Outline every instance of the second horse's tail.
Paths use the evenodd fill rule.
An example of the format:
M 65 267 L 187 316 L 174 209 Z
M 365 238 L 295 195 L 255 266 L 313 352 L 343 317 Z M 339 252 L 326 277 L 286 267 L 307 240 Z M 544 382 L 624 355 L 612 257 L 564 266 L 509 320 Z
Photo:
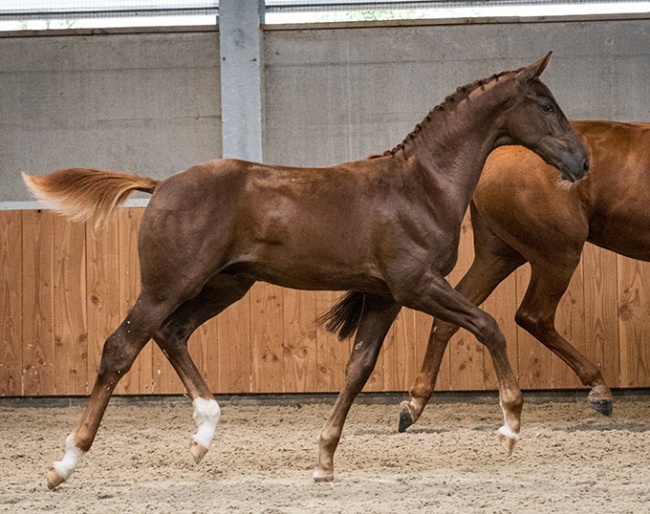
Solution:
M 47 175 L 39 176 L 32 176 L 22 173 L 23 179 L 33 195 L 55 211 L 73 220 L 80 221 L 91 221 L 93 232 L 100 230 L 109 220 L 114 212 L 128 197 L 133 191 L 140 191 L 152 194 L 159 181 L 149 178 L 136 175 L 93 169 L 73 168 L 58 171 Z

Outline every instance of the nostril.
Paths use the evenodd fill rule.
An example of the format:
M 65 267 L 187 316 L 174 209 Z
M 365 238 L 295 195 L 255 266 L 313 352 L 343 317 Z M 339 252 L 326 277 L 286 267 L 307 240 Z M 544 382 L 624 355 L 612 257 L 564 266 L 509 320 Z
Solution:
M 585 159 L 583 162 L 583 171 L 586 172 L 588 171 L 590 166 L 589 159 Z

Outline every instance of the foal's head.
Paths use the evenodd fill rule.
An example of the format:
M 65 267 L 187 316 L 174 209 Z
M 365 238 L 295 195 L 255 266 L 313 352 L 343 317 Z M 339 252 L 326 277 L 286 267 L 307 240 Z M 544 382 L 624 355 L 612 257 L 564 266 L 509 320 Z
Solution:
M 573 182 L 582 178 L 589 169 L 588 155 L 582 143 L 571 127 L 550 91 L 539 79 L 550 59 L 550 52 L 545 57 L 529 66 L 517 71 L 514 83 L 516 88 L 512 103 L 506 111 L 506 125 L 508 134 L 502 144 L 517 144 L 525 146 L 539 155 L 549 164 L 556 167 L 560 172 L 563 179 Z

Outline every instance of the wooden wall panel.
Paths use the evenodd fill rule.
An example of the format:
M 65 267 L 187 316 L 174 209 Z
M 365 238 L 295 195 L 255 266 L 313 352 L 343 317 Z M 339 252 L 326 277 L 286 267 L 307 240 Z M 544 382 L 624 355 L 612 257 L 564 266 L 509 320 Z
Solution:
M 140 289 L 136 237 L 143 209 L 121 209 L 115 221 L 96 238 L 84 225 L 73 224 L 44 211 L 0 212 L 0 395 L 87 395 L 93 384 L 105 339 L 115 330 L 133 304 Z M 352 341 L 342 341 L 315 324 L 315 318 L 330 308 L 343 293 L 294 291 L 258 282 L 247 296 L 196 331 L 189 343 L 190 351 L 204 379 L 216 393 L 337 392 L 343 383 Z M 650 335 L 650 264 L 627 259 L 587 245 L 582 262 L 558 308 L 557 329 L 604 370 L 610 387 L 646 387 L 650 385 L 650 348 L 646 343 Z M 554 388 L 583 387 L 567 366 L 513 322 L 516 309 L 528 286 L 529 268 L 524 266 L 498 288 L 482 307 L 496 318 L 506 337 L 509 357 L 522 388 Z M 419 371 L 431 324 L 431 317 L 404 308 L 388 334 L 376 368 L 364 391 L 407 391 Z M 441 367 L 437 388 L 443 390 L 496 389 L 496 380 L 488 351 L 463 329 L 451 343 Z M 177 394 L 185 391 L 171 365 L 154 343 L 148 344 L 117 388 L 119 394 Z M 472 260 L 471 233 L 465 220 L 458 266 L 448 279 L 455 285 Z
M 86 265 L 87 287 L 88 365 L 89 391 L 92 389 L 100 362 L 102 350 L 105 340 L 112 334 L 122 321 L 122 316 L 119 303 L 120 293 L 119 278 L 120 274 L 119 257 L 119 223 L 111 223 L 96 238 L 91 232 L 90 228 L 86 227 L 87 260 Z
M 618 301 L 620 346 L 620 386 L 625 387 L 647 387 L 650 383 L 650 320 L 650 263 L 641 262 L 618 256 L 617 260 L 618 266 L 619 297 Z
M 349 358 L 351 350 L 351 340 L 340 341 L 336 335 L 328 332 L 322 327 L 317 327 L 316 337 L 317 351 L 317 363 L 318 373 L 312 384 L 314 392 L 330 392 L 339 390 L 345 378 L 345 366 Z M 342 292 L 315 292 L 317 314 L 320 315 L 328 310 L 341 297 Z
M 23 380 L 23 330 L 21 317 L 23 312 L 21 303 L 23 291 L 22 232 L 22 213 L 18 211 L 0 211 L 0 396 L 18 396 L 22 394 Z
M 258 392 L 277 393 L 284 392 L 284 357 L 284 341 L 282 297 L 282 288 L 264 283 L 256 283 L 248 294 L 251 296 L 251 313 L 252 365 L 252 390 Z
M 54 304 L 53 320 L 54 324 L 54 356 L 53 367 L 56 395 L 76 395 L 85 394 L 88 384 L 88 355 L 86 297 L 86 253 L 85 228 L 83 224 L 69 223 L 61 217 L 55 217 L 53 221 L 54 229 L 53 252 L 55 260 L 54 265 L 54 288 L 53 292 Z
M 253 367 L 254 361 L 252 348 L 251 305 L 251 298 L 250 293 L 235 304 L 231 306 L 218 316 L 218 354 L 217 368 L 211 368 L 210 373 L 217 372 L 217 388 L 213 388 L 214 391 L 226 393 L 247 393 L 253 391 Z M 215 348 L 209 348 L 208 352 L 214 352 Z M 209 383 L 215 383 L 213 378 Z
M 282 289 L 283 354 L 284 386 L 285 391 L 305 392 L 310 391 L 310 377 L 317 375 L 317 351 L 316 328 L 317 308 L 315 295 L 311 292 Z
M 23 294 L 22 298 L 23 322 L 23 348 L 24 382 L 23 394 L 30 396 L 51 395 L 57 394 L 54 373 L 54 266 L 53 244 L 54 238 L 54 215 L 47 211 L 23 211 Z

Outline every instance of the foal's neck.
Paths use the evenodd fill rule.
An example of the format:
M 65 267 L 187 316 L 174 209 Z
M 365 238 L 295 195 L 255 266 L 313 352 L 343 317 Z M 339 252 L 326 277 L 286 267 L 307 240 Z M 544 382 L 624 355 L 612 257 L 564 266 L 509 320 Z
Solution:
M 415 160 L 418 166 L 426 171 L 438 184 L 444 184 L 445 191 L 453 198 L 461 216 L 465 212 L 478 181 L 484 164 L 492 150 L 498 146 L 500 138 L 504 135 L 504 113 L 512 96 L 514 75 L 502 74 L 460 88 L 437 107 L 432 110 L 414 132 L 410 134 L 401 146 L 406 158 Z

